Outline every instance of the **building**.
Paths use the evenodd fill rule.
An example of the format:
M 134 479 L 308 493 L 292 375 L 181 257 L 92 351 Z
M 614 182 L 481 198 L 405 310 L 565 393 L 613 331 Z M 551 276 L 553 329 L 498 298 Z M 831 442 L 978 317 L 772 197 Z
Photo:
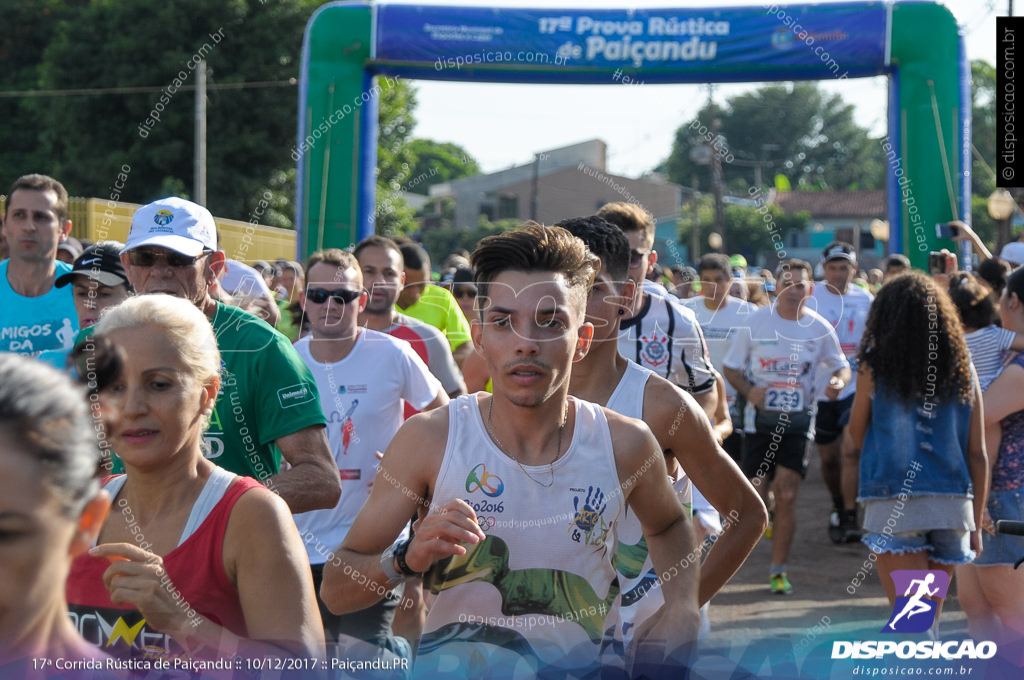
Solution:
M 446 198 L 454 203 L 455 226 L 474 229 L 482 216 L 492 221 L 509 218 L 524 220 L 532 219 L 545 224 L 552 224 L 566 218 L 593 214 L 605 203 L 619 201 L 638 203 L 657 217 L 678 217 L 681 203 L 681 187 L 654 175 L 633 179 L 608 173 L 606 169 L 607 144 L 596 139 L 535 154 L 534 162 L 489 174 L 463 178 L 430 187 L 430 196 L 436 207 Z M 436 223 L 429 212 L 423 226 L 428 229 Z
M 834 240 L 845 241 L 854 245 L 858 251 L 860 269 L 876 268 L 886 256 L 886 242 L 873 238 L 870 226 L 873 220 L 883 220 L 887 218 L 885 190 L 839 191 L 796 191 L 776 192 L 772 189 L 767 200 L 768 204 L 776 205 L 787 213 L 806 211 L 811 216 L 803 232 L 792 231 L 785 235 L 785 245 L 789 256 L 808 260 L 813 264 L 817 264 L 825 247 Z

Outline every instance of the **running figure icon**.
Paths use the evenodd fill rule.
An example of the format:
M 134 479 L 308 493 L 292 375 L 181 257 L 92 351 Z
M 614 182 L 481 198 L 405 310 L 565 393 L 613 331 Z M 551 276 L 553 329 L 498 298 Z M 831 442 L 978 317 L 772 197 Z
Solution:
M 910 597 L 903 609 L 889 624 L 889 628 L 894 631 L 896 630 L 896 624 L 905 614 L 908 620 L 916 614 L 933 611 L 933 607 L 922 601 L 925 596 L 934 596 L 939 593 L 940 589 L 937 585 L 933 591 L 928 587 L 935 581 L 935 575 L 929 572 L 924 579 L 917 579 L 911 580 L 904 594 L 905 597 Z M 911 596 L 911 592 L 914 588 L 916 583 L 918 584 L 916 592 Z

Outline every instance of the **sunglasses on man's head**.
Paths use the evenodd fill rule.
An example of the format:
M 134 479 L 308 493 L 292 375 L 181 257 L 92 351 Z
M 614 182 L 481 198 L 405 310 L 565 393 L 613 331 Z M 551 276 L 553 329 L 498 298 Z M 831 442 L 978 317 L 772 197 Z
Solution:
M 317 304 L 321 304 L 325 302 L 330 298 L 337 302 L 345 304 L 349 303 L 357 299 L 361 296 L 363 291 L 343 288 L 331 290 L 323 288 L 309 288 L 306 293 L 307 299 Z
M 198 260 L 213 251 L 206 250 L 194 257 L 187 256 L 172 250 L 157 250 L 141 248 L 128 251 L 129 261 L 132 266 L 145 267 L 152 267 L 162 258 L 171 268 L 180 268 L 194 265 Z

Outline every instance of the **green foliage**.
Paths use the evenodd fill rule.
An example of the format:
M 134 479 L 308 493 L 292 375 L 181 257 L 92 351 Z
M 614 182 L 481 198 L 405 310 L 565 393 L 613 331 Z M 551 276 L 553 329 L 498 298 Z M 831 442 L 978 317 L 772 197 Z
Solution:
M 441 263 L 453 251 L 462 247 L 472 253 L 482 238 L 514 229 L 521 225 L 520 220 L 508 219 L 491 222 L 482 217 L 476 229 L 468 229 L 453 227 L 441 227 L 425 231 L 423 235 L 423 244 L 430 256 L 432 262 Z
M 52 89 L 163 86 L 164 92 L 33 99 L 29 102 L 38 118 L 27 132 L 39 136 L 37 166 L 63 180 L 72 194 L 106 197 L 121 165 L 132 167 L 122 198 L 144 203 L 169 192 L 193 193 L 193 132 L 194 92 L 180 87 L 195 84 L 195 58 L 204 55 L 211 73 L 207 84 L 286 80 L 297 77 L 304 24 L 320 3 L 312 0 L 286 0 L 267 4 L 256 0 L 179 0 L 173 3 L 145 1 L 123 3 L 109 0 L 81 4 L 75 13 L 64 13 L 52 25 L 35 86 Z M 245 220 L 257 206 L 266 187 L 294 164 L 290 158 L 296 124 L 294 87 L 211 90 L 208 94 L 207 129 L 207 166 L 208 206 L 214 214 Z
M 695 119 L 678 128 L 670 156 L 661 167 L 673 182 L 692 187 L 695 177 L 702 191 L 710 188 L 710 166 L 697 164 L 690 156 L 693 147 L 713 142 L 718 134 L 724 136 L 725 144 L 721 147 L 724 184 L 742 190 L 755 183 L 755 164 L 762 164 L 762 183 L 769 184 L 777 173 L 785 174 L 796 189 L 881 189 L 884 177 L 882 159 L 878 143 L 853 121 L 853 107 L 837 95 L 825 95 L 816 84 L 801 82 L 788 85 L 770 85 L 730 98 L 724 106 L 716 104 L 702 108 Z M 720 123 L 717 131 L 711 130 L 716 120 Z
M 381 93 L 378 100 L 378 164 L 377 187 L 380 195 L 382 187 L 389 187 L 397 192 L 410 179 L 412 167 L 416 160 L 409 143 L 416 122 L 413 113 L 417 104 L 415 88 L 405 81 L 399 79 L 394 87 L 381 87 Z
M 766 260 L 773 269 L 777 263 L 774 259 L 775 248 L 771 237 L 773 229 L 786 242 L 791 231 L 803 231 L 810 217 L 807 212 L 785 213 L 776 206 L 767 206 L 767 215 L 771 216 L 769 222 L 758 208 L 728 204 L 724 209 L 725 227 L 723 236 L 725 251 L 730 254 L 742 253 L 751 263 L 758 259 Z M 710 251 L 707 245 L 707 235 L 714 231 L 714 213 L 710 196 L 702 196 L 698 203 L 697 220 L 701 237 L 701 253 L 692 255 L 691 259 L 696 261 L 700 255 Z M 693 223 L 692 207 L 683 209 L 684 217 L 679 220 L 678 242 L 689 245 Z
M 991 170 L 986 169 L 972 154 L 972 193 L 986 197 L 996 189 L 995 179 L 991 171 L 995 171 L 996 157 L 996 137 L 995 133 L 996 121 L 995 96 L 996 88 L 996 72 L 994 66 L 981 60 L 976 60 L 971 63 L 972 84 L 972 143 Z M 980 214 L 976 210 L 972 213 L 976 216 Z
M 399 192 L 390 187 L 378 184 L 376 198 L 375 233 L 391 237 L 408 236 L 415 232 L 419 227 L 413 210 Z
M 998 236 L 998 229 L 994 220 L 989 216 L 987 206 L 987 196 L 973 195 L 971 202 L 971 207 L 972 221 L 971 226 L 985 244 L 996 255 L 1000 254 L 995 251 Z
M 408 147 L 416 159 L 410 173 L 410 177 L 405 190 L 427 196 L 430 185 L 442 183 L 463 177 L 480 174 L 480 167 L 476 160 L 460 145 L 449 142 L 437 142 L 426 139 L 413 139 Z

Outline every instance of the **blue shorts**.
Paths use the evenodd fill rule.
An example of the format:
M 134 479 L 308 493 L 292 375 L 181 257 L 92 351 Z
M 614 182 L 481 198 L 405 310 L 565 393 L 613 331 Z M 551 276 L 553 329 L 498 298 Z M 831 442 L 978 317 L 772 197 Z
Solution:
M 852 394 L 843 399 L 835 401 L 827 400 L 822 400 L 817 403 L 818 408 L 815 423 L 815 442 L 821 444 L 830 444 L 838 439 L 844 427 L 848 425 L 851 414 L 854 395 Z
M 861 540 L 872 552 L 901 554 L 926 550 L 930 561 L 954 565 L 967 563 L 974 559 L 975 553 L 970 548 L 970 535 L 967 530 L 939 529 L 902 532 L 896 532 L 892 534 L 874 533 L 866 533 Z
M 1024 555 L 1024 537 L 997 533 L 994 537 L 984 533 L 982 540 L 984 549 L 973 564 L 977 566 L 1012 565 Z M 993 521 L 1006 520 L 1024 520 L 1024 489 L 1012 489 L 1010 490 L 990 492 L 987 506 Z

